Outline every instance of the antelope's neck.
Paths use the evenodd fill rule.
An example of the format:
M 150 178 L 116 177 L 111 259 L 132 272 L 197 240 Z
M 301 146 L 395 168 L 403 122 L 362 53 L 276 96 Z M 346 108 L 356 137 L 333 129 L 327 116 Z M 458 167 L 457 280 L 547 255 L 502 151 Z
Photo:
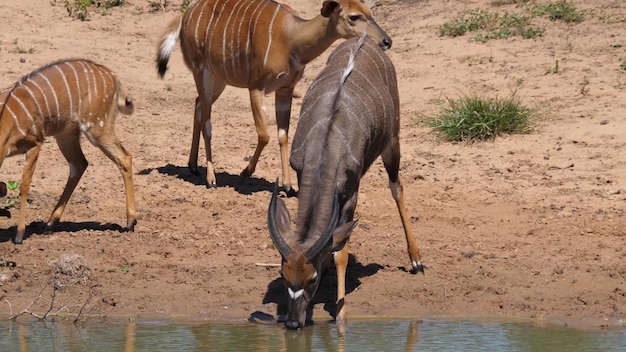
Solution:
M 305 20 L 298 18 L 293 18 L 287 24 L 287 29 L 290 41 L 291 53 L 296 56 L 301 63 L 305 65 L 323 53 L 338 37 L 334 30 L 333 25 L 328 18 L 319 15 L 309 20 Z

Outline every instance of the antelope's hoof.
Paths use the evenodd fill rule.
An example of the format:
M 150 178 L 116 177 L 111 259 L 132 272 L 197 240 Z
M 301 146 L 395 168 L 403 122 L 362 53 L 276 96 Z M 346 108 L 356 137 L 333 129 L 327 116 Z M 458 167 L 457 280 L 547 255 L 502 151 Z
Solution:
M 423 274 L 425 274 L 425 270 L 424 272 L 425 267 L 422 265 L 421 261 L 414 261 L 411 263 L 412 267 L 411 273 L 414 274 L 416 274 L 420 272 Z
M 24 232 L 18 232 L 14 240 L 14 244 L 22 244 L 24 236 Z
M 135 225 L 137 224 L 137 220 L 135 219 L 123 229 L 127 232 L 134 232 Z
M 240 174 L 240 178 L 241 180 L 245 180 L 249 178 L 252 174 L 252 172 L 250 172 L 246 167 Z
M 199 170 L 197 166 L 198 165 L 194 166 L 190 164 L 188 164 L 188 167 L 191 173 L 194 175 L 198 176 L 199 174 Z
M 286 197 L 290 198 L 291 197 L 297 197 L 298 193 L 298 192 L 291 187 L 289 187 L 288 191 L 283 185 L 283 189 L 286 195 Z
M 52 234 L 53 230 L 57 223 L 58 222 L 48 222 L 43 232 L 43 235 L 48 235 Z

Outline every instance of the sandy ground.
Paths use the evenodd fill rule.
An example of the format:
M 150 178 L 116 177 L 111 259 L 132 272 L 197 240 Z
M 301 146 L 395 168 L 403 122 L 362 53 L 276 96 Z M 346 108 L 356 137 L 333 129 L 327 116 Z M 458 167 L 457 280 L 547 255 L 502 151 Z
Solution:
M 545 36 L 535 40 L 516 38 L 478 43 L 469 35 L 454 38 L 438 36 L 440 25 L 467 9 L 516 12 L 515 5 L 495 5 L 492 1 L 386 0 L 375 7 L 376 19 L 395 41 L 388 53 L 397 67 L 401 102 L 402 176 L 413 226 L 426 269 L 425 275 L 411 273 L 401 224 L 388 188 L 385 170 L 378 160 L 363 179 L 357 211 L 360 224 L 351 237 L 347 303 L 349 317 L 368 316 L 424 317 L 437 316 L 499 316 L 602 326 L 623 326 L 626 313 L 626 73 L 619 65 L 626 56 L 626 5 L 622 0 L 573 1 L 580 8 L 592 10 L 583 23 L 573 25 L 545 20 Z M 0 15 L 0 87 L 5 88 L 37 67 L 62 58 L 83 57 L 104 64 L 116 72 L 135 99 L 135 114 L 118 118 L 117 133 L 133 157 L 139 221 L 133 234 L 119 231 L 126 221 L 121 175 L 111 161 L 84 139 L 83 148 L 90 163 L 55 233 L 44 237 L 42 230 L 64 186 L 69 169 L 54 142 L 43 145 L 29 198 L 26 239 L 23 245 L 13 245 L 18 209 L 12 208 L 13 219 L 0 218 L 0 312 L 3 317 L 24 311 L 77 314 L 138 319 L 219 319 L 276 318 L 286 297 L 277 267 L 258 264 L 278 264 L 280 259 L 267 233 L 266 214 L 274 179 L 281 173 L 277 142 L 273 136 L 252 178 L 240 185 L 238 178 L 257 142 L 246 89 L 228 88 L 213 107 L 213 153 L 219 187 L 210 190 L 186 168 L 190 146 L 195 87 L 191 74 L 184 65 L 179 47 L 174 51 L 165 80 L 159 80 L 153 62 L 157 43 L 167 23 L 181 12 L 177 0 L 168 11 L 151 11 L 149 1 L 131 0 L 103 16 L 92 10 L 91 22 L 70 19 L 61 0 L 3 0 Z M 540 110 L 534 134 L 503 136 L 494 141 L 470 144 L 445 142 L 420 122 L 420 116 L 437 112 L 443 99 L 475 94 L 484 97 L 507 97 L 514 90 L 526 105 Z M 329 320 L 334 309 L 335 277 L 331 269 L 316 297 L 314 320 Z M 0 171 L 0 180 L 20 180 L 24 157 L 7 158 Z M 329 51 L 310 64 L 297 90 L 304 93 L 324 63 Z M 320 1 L 293 0 L 288 3 L 306 19 L 319 12 Z M 295 131 L 301 99 L 294 99 L 291 126 Z M 297 197 L 285 198 L 288 208 L 295 214 Z M 273 97 L 267 97 L 268 110 L 273 112 Z M 559 60 L 559 72 L 551 71 Z

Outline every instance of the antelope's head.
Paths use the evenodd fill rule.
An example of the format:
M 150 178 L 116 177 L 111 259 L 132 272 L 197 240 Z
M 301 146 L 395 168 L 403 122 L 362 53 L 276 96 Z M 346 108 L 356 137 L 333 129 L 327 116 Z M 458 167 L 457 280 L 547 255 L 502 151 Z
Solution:
M 392 40 L 387 34 L 373 19 L 371 9 L 365 4 L 358 0 L 328 0 L 323 3 L 321 11 L 322 16 L 336 19 L 336 31 L 340 37 L 346 39 L 358 36 L 364 32 L 377 43 L 384 50 L 389 49 L 392 44 Z
M 341 250 L 347 241 L 357 221 L 353 221 L 337 227 L 339 216 L 339 204 L 337 196 L 335 196 L 332 210 L 331 219 L 326 229 L 321 236 L 312 243 L 304 238 L 302 242 L 297 240 L 297 234 L 291 229 L 289 213 L 283 201 L 277 197 L 278 191 L 278 186 L 273 193 L 268 212 L 268 227 L 271 239 L 282 256 L 281 276 L 286 286 L 288 294 L 288 314 L 284 325 L 290 329 L 297 329 L 305 326 L 307 309 L 318 288 L 322 276 L 322 272 L 330 259 L 330 254 L 335 251 Z

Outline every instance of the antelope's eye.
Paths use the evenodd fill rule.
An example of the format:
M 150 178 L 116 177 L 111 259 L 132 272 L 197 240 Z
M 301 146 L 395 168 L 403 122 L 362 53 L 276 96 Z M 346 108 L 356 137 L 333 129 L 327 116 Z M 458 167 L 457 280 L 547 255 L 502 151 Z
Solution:
M 352 22 L 356 22 L 361 20 L 361 16 L 359 15 L 351 15 L 350 14 L 349 19 Z

